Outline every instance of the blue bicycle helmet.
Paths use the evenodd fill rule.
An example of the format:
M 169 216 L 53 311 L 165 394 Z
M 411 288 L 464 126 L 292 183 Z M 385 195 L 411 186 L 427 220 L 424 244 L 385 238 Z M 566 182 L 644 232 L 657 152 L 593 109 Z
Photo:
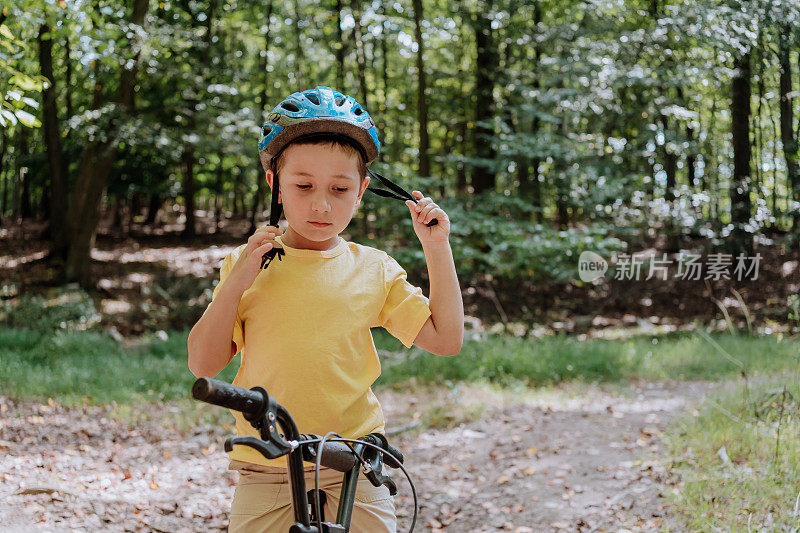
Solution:
M 354 141 L 356 146 L 360 147 L 367 166 L 376 159 L 380 150 L 380 146 L 375 125 L 369 114 L 351 97 L 334 90 L 329 87 L 320 86 L 313 89 L 294 93 L 285 99 L 270 112 L 267 122 L 263 125 L 258 143 L 259 155 L 264 169 L 268 170 L 272 161 L 293 141 L 321 134 L 331 134 L 344 136 Z

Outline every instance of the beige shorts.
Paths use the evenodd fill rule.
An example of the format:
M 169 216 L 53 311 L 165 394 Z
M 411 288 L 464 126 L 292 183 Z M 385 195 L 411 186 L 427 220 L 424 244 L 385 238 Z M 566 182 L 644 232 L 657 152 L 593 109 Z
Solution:
M 235 491 L 231 509 L 229 531 L 235 533 L 286 533 L 294 522 L 294 512 L 292 507 L 288 473 L 286 469 L 270 467 L 232 460 L 228 469 L 238 471 L 240 475 Z M 350 527 L 351 533 L 396 533 L 396 522 L 394 500 L 385 486 L 375 487 L 361 474 L 358 482 Z M 343 473 L 323 467 L 320 471 L 320 488 L 326 493 L 327 499 L 324 509 L 325 522 L 335 522 L 342 482 Z M 314 469 L 305 471 L 306 492 L 314 487 Z

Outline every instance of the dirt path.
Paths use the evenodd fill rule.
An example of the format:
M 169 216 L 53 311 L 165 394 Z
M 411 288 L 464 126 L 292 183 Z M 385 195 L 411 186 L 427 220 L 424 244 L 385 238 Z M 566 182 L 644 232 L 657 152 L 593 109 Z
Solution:
M 442 390 L 420 394 L 385 392 L 380 396 L 389 420 L 399 421 L 434 415 L 471 421 L 418 434 L 405 433 L 393 438 L 405 452 L 421 501 L 417 531 L 516 531 L 520 533 L 548 531 L 651 531 L 670 526 L 670 516 L 660 492 L 667 490 L 665 469 L 656 459 L 665 425 L 677 413 L 696 402 L 709 385 L 698 383 L 642 383 L 611 391 L 593 387 L 511 395 L 465 385 L 456 391 Z M 153 424 L 123 428 L 101 408 L 68 409 L 55 405 L 22 404 L 0 397 L 0 531 L 224 531 L 236 476 L 226 470 L 227 462 L 221 447 L 226 431 L 203 429 L 182 441 Z M 411 514 L 408 489 L 401 481 L 400 531 L 407 530 Z
M 662 494 L 669 489 L 666 468 L 659 461 L 659 451 L 666 424 L 677 414 L 695 403 L 710 386 L 704 383 L 643 383 L 623 389 L 617 394 L 591 389 L 574 398 L 564 397 L 564 390 L 552 397 L 532 397 L 520 403 L 513 402 L 478 421 L 446 430 L 431 431 L 414 439 L 404 438 L 402 444 L 410 457 L 422 503 L 422 523 L 433 530 L 454 531 L 488 531 L 507 530 L 519 532 L 568 531 L 656 531 L 660 528 L 679 529 L 673 522 Z

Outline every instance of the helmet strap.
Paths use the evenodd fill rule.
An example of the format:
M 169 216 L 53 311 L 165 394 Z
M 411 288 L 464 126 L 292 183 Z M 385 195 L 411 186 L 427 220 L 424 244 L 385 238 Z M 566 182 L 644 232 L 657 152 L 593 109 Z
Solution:
M 270 220 L 269 225 L 277 228 L 282 212 L 282 205 L 278 202 L 279 194 L 279 181 L 274 158 L 270 163 L 270 168 L 273 172 L 272 190 L 270 212 Z M 277 256 L 280 261 L 285 253 L 283 249 L 274 247 L 262 256 L 261 269 L 267 268 L 274 258 Z
M 279 179 L 277 171 L 276 158 L 273 158 L 270 163 L 271 170 L 273 171 L 273 176 L 270 211 L 270 226 L 274 226 L 277 227 L 282 213 L 282 206 L 279 202 Z

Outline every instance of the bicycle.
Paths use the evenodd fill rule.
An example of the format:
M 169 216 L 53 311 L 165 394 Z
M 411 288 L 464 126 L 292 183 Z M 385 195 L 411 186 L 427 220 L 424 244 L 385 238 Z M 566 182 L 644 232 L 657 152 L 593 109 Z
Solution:
M 389 444 L 384 434 L 372 433 L 359 439 L 342 438 L 331 431 L 324 436 L 300 434 L 292 416 L 262 387 L 244 388 L 211 378 L 198 378 L 192 388 L 192 395 L 197 400 L 238 411 L 259 431 L 260 439 L 252 436 L 230 437 L 225 441 L 224 448 L 226 452 L 232 451 L 234 445 L 243 445 L 253 448 L 269 460 L 287 455 L 291 495 L 295 521 L 288 533 L 348 533 L 360 468 L 375 487 L 386 485 L 393 497 L 397 492 L 397 486 L 389 476 L 383 474 L 383 465 L 402 470 L 409 482 L 414 500 L 414 512 L 410 532 L 415 528 L 418 511 L 417 493 L 412 479 L 403 465 L 404 458 L 401 452 Z M 335 523 L 325 522 L 324 513 L 325 493 L 319 490 L 319 472 L 322 465 L 343 473 L 343 481 Z M 315 487 L 306 493 L 303 461 L 315 463 Z M 278 425 L 283 430 L 283 434 L 278 433 Z

